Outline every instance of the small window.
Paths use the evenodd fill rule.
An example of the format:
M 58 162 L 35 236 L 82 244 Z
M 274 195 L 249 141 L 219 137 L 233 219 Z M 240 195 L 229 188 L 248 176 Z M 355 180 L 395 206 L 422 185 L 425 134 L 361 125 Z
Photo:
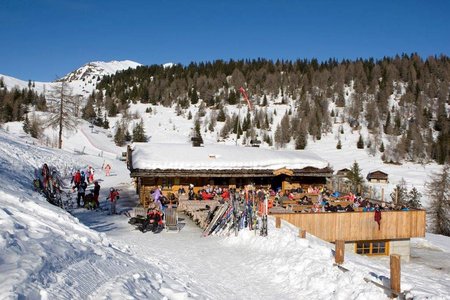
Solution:
M 370 242 L 358 242 L 355 244 L 356 250 L 355 252 L 358 254 L 369 255 L 388 255 L 388 242 L 384 241 L 374 241 Z

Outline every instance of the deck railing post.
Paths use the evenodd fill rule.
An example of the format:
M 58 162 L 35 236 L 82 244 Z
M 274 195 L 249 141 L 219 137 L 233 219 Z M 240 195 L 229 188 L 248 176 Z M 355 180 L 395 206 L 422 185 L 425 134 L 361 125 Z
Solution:
M 281 226 L 281 219 L 278 215 L 276 218 L 276 228 L 280 228 Z
M 300 229 L 299 230 L 299 237 L 304 239 L 305 237 L 306 239 L 306 230 Z
M 395 292 L 399 294 L 401 291 L 401 283 L 400 285 L 401 279 L 401 260 L 400 255 L 396 254 L 392 254 L 391 256 L 390 254 L 390 283 L 391 289 Z M 397 297 L 393 293 L 392 297 Z
M 345 241 L 343 240 L 336 240 L 335 243 L 335 263 L 338 264 L 342 264 L 344 261 L 344 257 Z

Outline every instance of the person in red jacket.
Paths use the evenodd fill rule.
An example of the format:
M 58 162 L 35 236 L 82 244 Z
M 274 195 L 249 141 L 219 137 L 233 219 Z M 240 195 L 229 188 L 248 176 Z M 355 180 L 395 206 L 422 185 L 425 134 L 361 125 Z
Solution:
M 230 199 L 230 195 L 229 190 L 225 188 L 222 194 L 221 195 L 222 199 L 224 200 L 228 200 Z
M 119 193 L 116 189 L 112 188 L 110 188 L 110 193 L 108 197 L 107 196 L 107 201 L 109 198 L 110 202 L 110 208 L 109 213 L 110 215 L 115 214 L 116 214 L 116 203 L 119 198 Z
M 203 200 L 210 200 L 214 197 L 213 194 L 211 194 L 207 192 L 205 191 L 207 190 L 202 190 L 201 195 Z
M 81 175 L 80 170 L 77 170 L 77 171 L 74 176 L 73 181 L 75 187 L 79 187 L 78 186 L 81 182 Z
M 142 225 L 140 229 L 142 232 L 146 232 L 148 230 L 153 231 L 151 232 L 157 233 L 157 229 L 163 225 L 162 215 L 160 211 L 155 207 L 147 210 L 147 216 Z

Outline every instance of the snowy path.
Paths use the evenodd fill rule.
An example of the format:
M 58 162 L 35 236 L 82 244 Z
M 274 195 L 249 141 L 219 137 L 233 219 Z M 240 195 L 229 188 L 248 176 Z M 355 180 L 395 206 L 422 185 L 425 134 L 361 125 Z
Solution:
M 161 290 L 178 291 L 182 295 L 186 296 L 187 291 L 196 298 L 216 299 L 380 299 L 388 297 L 383 290 L 364 281 L 364 277 L 386 279 L 389 275 L 388 269 L 375 261 L 358 256 L 349 255 L 346 264 L 352 271 L 345 274 L 332 265 L 333 261 L 330 246 L 318 247 L 315 241 L 297 239 L 296 234 L 284 227 L 279 231 L 274 230 L 273 221 L 269 222 L 272 228 L 267 239 L 240 234 L 238 239 L 219 237 L 202 238 L 200 229 L 187 218 L 183 217 L 184 226 L 179 234 L 174 232 L 155 234 L 150 233 L 143 234 L 127 223 L 128 218 L 121 216 L 107 216 L 105 212 L 94 212 L 79 210 L 74 214 L 83 223 L 96 231 L 103 232 L 114 245 L 129 251 L 130 256 L 146 265 L 158 267 L 144 274 L 129 272 L 127 268 L 119 269 L 117 277 L 105 278 L 89 296 L 109 297 L 125 286 L 127 291 L 137 289 L 136 298 L 151 298 L 156 297 L 141 288 L 148 282 L 153 282 L 162 278 L 172 282 L 173 286 L 166 284 L 167 288 Z M 131 184 L 126 166 L 122 162 L 114 167 L 118 176 L 102 177 L 101 200 L 111 186 L 122 188 L 118 211 L 124 211 L 136 205 L 137 197 Z M 431 278 L 426 278 L 412 266 L 405 266 L 409 274 L 401 279 L 407 281 L 401 286 L 408 289 L 415 288 L 415 294 L 424 297 L 428 295 L 447 295 L 447 276 L 442 277 L 440 283 Z M 98 157 L 84 156 L 84 159 L 98 160 Z M 435 291 L 428 291 L 429 285 L 439 289 Z M 96 148 L 97 140 L 89 139 Z M 422 273 L 431 273 L 425 268 Z M 161 287 L 152 289 L 160 291 Z M 99 270 L 104 267 L 98 264 Z

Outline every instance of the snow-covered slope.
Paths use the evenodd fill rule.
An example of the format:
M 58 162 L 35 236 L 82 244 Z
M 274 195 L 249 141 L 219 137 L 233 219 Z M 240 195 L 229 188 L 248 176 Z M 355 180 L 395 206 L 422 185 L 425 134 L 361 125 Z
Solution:
M 158 267 L 131 255 L 126 248 L 121 250 L 109 242 L 105 234 L 92 230 L 80 223 L 78 219 L 61 209 L 48 203 L 39 193 L 33 191 L 34 170 L 45 162 L 59 170 L 63 177 L 69 166 L 80 166 L 84 160 L 64 151 L 48 149 L 24 142 L 19 138 L 0 130 L 0 299 L 86 299 L 91 296 L 97 299 L 104 297 L 117 298 L 117 293 L 126 298 L 160 299 L 165 297 L 183 299 L 191 297 L 191 288 L 187 288 L 181 283 L 164 275 Z
M 30 81 L 26 81 L 22 80 L 6 75 L 0 74 L 0 78 L 2 78 L 4 83 L 6 87 L 10 90 L 14 88 L 19 89 L 23 89 L 28 88 L 29 82 Z M 50 85 L 50 82 L 34 82 L 32 80 L 32 84 L 31 88 L 35 90 L 36 92 L 41 93 L 45 90 L 45 87 Z
M 58 80 L 66 81 L 67 82 L 96 80 L 96 78 L 114 74 L 118 71 L 124 70 L 130 68 L 135 68 L 142 64 L 129 60 L 122 61 L 112 61 L 108 62 L 98 61 L 88 63 L 76 70 L 71 72 Z

